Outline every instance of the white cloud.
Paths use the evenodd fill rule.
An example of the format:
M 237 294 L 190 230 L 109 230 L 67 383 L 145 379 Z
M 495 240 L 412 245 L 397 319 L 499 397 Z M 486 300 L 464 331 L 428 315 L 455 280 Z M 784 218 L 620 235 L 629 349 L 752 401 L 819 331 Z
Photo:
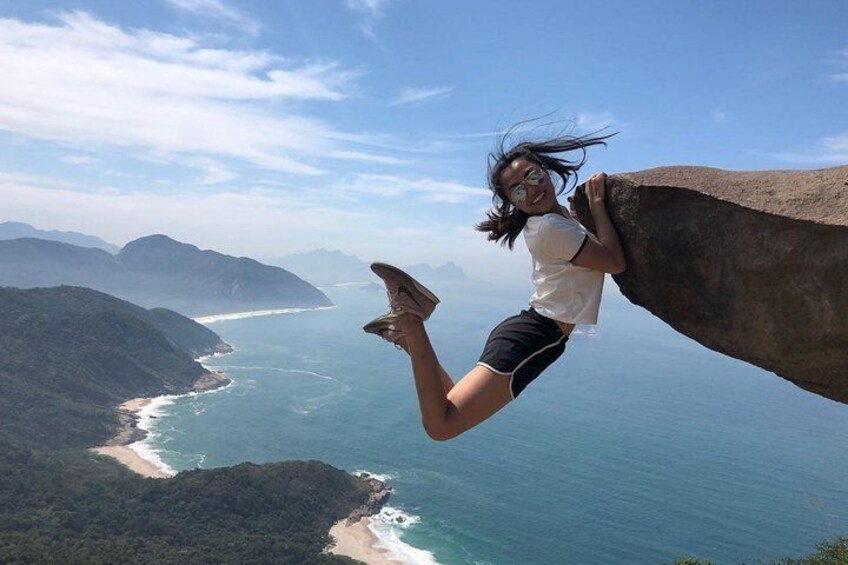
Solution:
M 812 148 L 800 151 L 791 151 L 776 153 L 771 153 L 767 155 L 790 163 L 823 166 L 836 166 L 848 164 L 848 132 L 824 137 L 815 142 Z M 848 49 L 844 49 L 836 53 L 841 58 L 839 62 L 848 69 Z M 831 80 L 848 82 L 848 72 L 841 74 L 830 75 Z
M 377 40 L 374 30 L 374 24 L 383 16 L 383 8 L 392 0 L 346 0 L 346 4 L 348 8 L 360 16 L 359 27 L 364 36 L 373 41 Z
M 487 188 L 474 187 L 451 181 L 441 181 L 424 177 L 412 177 L 393 175 L 361 174 L 352 179 L 339 182 L 334 188 L 341 195 L 354 193 L 393 197 L 408 195 L 418 196 L 422 201 L 455 204 L 467 201 L 471 199 L 486 199 L 492 195 Z
M 61 157 L 61 161 L 72 164 L 81 165 L 87 165 L 99 163 L 101 161 L 98 159 L 90 156 L 73 154 Z
M 792 163 L 825 166 L 831 165 L 835 166 L 848 164 L 848 133 L 844 134 L 825 137 L 816 142 L 815 146 L 811 149 L 799 152 L 786 152 L 769 154 L 770 156 L 775 157 L 783 161 Z
M 369 154 L 356 151 L 351 151 L 341 150 L 339 151 L 335 151 L 329 154 L 330 157 L 342 160 L 350 160 L 382 164 L 391 165 L 397 165 L 408 164 L 410 161 L 387 156 Z
M 358 12 L 366 13 L 371 16 L 375 17 L 381 14 L 382 7 L 389 3 L 390 0 L 346 0 L 347 7 Z
M 41 175 L 36 175 L 24 173 L 13 173 L 0 171 L 0 187 L 4 186 L 23 185 L 34 185 L 50 187 L 81 188 L 78 184 L 74 182 Z M 4 198 L 6 197 L 4 192 Z
M 202 174 L 194 181 L 199 184 L 206 185 L 223 183 L 235 179 L 238 175 L 229 170 L 220 163 L 212 159 L 201 157 L 195 157 L 187 160 L 186 165 L 199 169 Z
M 237 9 L 219 0 L 164 0 L 174 9 L 204 18 L 214 20 L 227 25 L 234 26 L 252 36 L 257 36 L 261 28 L 259 22 L 245 15 Z
M 719 123 L 724 123 L 728 120 L 728 116 L 726 112 L 717 108 L 712 110 L 711 115 L 714 122 Z
M 574 119 L 577 129 L 584 133 L 594 132 L 606 128 L 611 127 L 616 124 L 616 120 L 614 116 L 611 112 L 606 111 L 604 112 L 592 113 L 588 112 L 578 113 Z
M 487 241 L 485 235 L 474 231 L 471 222 L 455 222 L 423 213 L 418 217 L 395 215 L 371 205 L 360 210 L 339 206 L 332 189 L 285 191 L 256 187 L 239 193 L 227 191 L 197 193 L 191 190 L 171 190 L 166 193 L 129 192 L 108 188 L 85 192 L 44 177 L 11 174 L 0 171 L 0 192 L 4 199 L 2 220 L 24 221 L 48 229 L 70 230 L 93 234 L 120 244 L 153 233 L 164 233 L 178 240 L 237 256 L 273 257 L 320 248 L 332 248 L 355 254 L 366 260 L 383 260 L 400 264 L 456 262 L 479 279 L 509 280 L 529 286 L 530 260 L 521 244 L 510 254 Z M 435 183 L 432 189 L 452 191 L 464 196 L 468 186 Z M 424 180 L 410 190 L 416 194 L 429 188 Z M 359 180 L 364 186 L 369 179 L 363 178 Z M 384 187 L 392 179 L 382 179 Z
M 345 150 L 346 142 L 368 142 L 353 135 L 339 132 L 325 122 L 295 114 L 279 104 L 270 109 L 267 101 L 304 100 L 333 101 L 344 99 L 343 89 L 356 75 L 329 63 L 288 64 L 268 53 L 207 48 L 190 38 L 143 30 L 124 30 L 81 12 L 59 14 L 58 25 L 27 23 L 12 19 L 0 19 L 0 121 L 0 130 L 61 142 L 98 144 L 169 153 L 238 159 L 262 168 L 298 174 L 324 173 L 313 157 Z M 364 161 L 374 156 L 359 154 Z
M 453 91 L 453 87 L 438 87 L 434 88 L 405 88 L 391 104 L 394 105 L 403 105 L 444 96 Z
M 848 49 L 844 49 L 836 52 L 837 64 L 845 69 L 845 71 L 832 74 L 828 76 L 829 79 L 834 81 L 841 82 L 848 82 Z

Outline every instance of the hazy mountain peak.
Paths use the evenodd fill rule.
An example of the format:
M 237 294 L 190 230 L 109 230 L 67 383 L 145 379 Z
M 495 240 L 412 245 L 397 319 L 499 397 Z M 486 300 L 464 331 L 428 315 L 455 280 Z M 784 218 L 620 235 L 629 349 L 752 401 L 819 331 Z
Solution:
M 0 240 L 7 240 L 23 238 L 34 238 L 53 241 L 57 241 L 83 247 L 101 249 L 113 254 L 119 250 L 118 246 L 107 242 L 98 237 L 73 231 L 41 230 L 29 224 L 21 222 L 8 221 L 0 223 Z
M 144 248 L 165 247 L 184 248 L 188 250 L 198 250 L 200 249 L 191 244 L 180 242 L 164 234 L 153 234 L 148 236 L 144 236 L 130 242 L 125 245 L 122 251 Z
M 287 269 L 313 284 L 324 285 L 351 282 L 361 282 L 371 280 L 373 276 L 367 264 L 356 256 L 347 254 L 337 250 L 328 250 L 323 248 L 276 258 L 266 259 L 262 262 Z
M 276 265 L 290 270 L 305 280 L 317 285 L 332 285 L 344 283 L 369 281 L 375 279 L 368 263 L 357 257 L 340 251 L 321 248 L 314 250 L 272 259 L 265 259 L 266 263 Z M 470 281 L 461 267 L 451 260 L 437 268 L 424 263 L 401 267 L 422 280 L 452 283 L 462 283 Z
M 137 239 L 129 243 L 115 256 L 98 249 L 90 249 L 54 241 L 25 238 L 0 242 L 0 286 L 30 287 L 69 284 L 86 286 L 114 294 L 143 305 L 164 306 L 183 312 L 203 314 L 275 308 L 328 306 L 332 303 L 323 293 L 284 269 L 264 265 L 252 259 L 232 257 L 210 250 L 201 250 L 195 245 L 179 242 L 161 233 Z

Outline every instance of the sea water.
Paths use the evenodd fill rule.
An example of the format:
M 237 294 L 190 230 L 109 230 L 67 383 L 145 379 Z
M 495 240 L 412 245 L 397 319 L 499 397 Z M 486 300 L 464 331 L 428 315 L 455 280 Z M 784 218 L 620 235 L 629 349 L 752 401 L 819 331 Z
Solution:
M 577 327 L 563 356 L 513 402 L 480 426 L 449 442 L 432 442 L 423 431 L 408 358 L 389 344 L 361 331 L 361 325 L 386 310 L 385 293 L 357 285 L 324 289 L 336 308 L 206 321 L 210 327 L 236 348 L 234 353 L 204 361 L 234 379 L 232 385 L 218 392 L 173 398 L 155 404 L 146 425 L 154 432 L 141 448 L 174 470 L 225 466 L 244 462 L 317 459 L 350 472 L 366 471 L 384 478 L 395 490 L 372 526 L 394 555 L 409 563 L 474 564 L 660 564 L 695 555 L 721 564 L 750 563 L 813 552 L 815 543 L 848 532 L 848 407 L 804 391 L 766 371 L 706 349 L 628 301 L 607 284 L 598 327 Z M 527 290 L 433 287 L 443 300 L 427 325 L 441 362 L 452 376 L 459 377 L 474 365 L 490 330 L 501 320 L 526 306 Z

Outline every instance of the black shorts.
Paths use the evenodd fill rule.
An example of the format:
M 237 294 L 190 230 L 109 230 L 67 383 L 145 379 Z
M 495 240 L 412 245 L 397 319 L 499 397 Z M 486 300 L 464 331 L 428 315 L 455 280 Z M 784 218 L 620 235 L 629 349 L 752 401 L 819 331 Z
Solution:
M 510 391 L 514 400 L 530 382 L 540 375 L 542 371 L 562 355 L 565 349 L 568 338 L 555 321 L 542 315 L 531 308 L 501 322 L 491 333 L 477 364 L 484 366 L 498 374 L 510 377 Z

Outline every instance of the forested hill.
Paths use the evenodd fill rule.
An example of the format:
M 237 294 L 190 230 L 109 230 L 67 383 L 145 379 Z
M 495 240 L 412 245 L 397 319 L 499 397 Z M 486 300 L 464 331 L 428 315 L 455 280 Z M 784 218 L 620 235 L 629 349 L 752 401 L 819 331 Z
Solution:
M 96 445 L 112 436 L 117 423 L 113 407 L 129 398 L 191 391 L 196 380 L 209 373 L 192 357 L 230 349 L 217 335 L 193 321 L 170 311 L 159 309 L 151 311 L 91 289 L 66 286 L 42 289 L 0 288 L 0 391 L 0 412 L 3 416 L 3 429 L 8 439 L 27 441 L 35 439 L 51 447 L 82 447 Z M 43 422 L 62 421 L 53 429 L 47 430 Z
M 229 256 L 210 250 L 201 250 L 192 245 L 176 241 L 164 235 L 154 235 L 141 238 L 129 243 L 115 256 L 101 250 L 34 238 L 24 238 L 0 242 L 0 285 L 25 288 L 72 285 L 94 288 L 147 307 L 164 306 L 187 315 L 196 315 L 291 307 L 311 307 L 330 306 L 331 302 L 321 291 L 285 269 L 264 265 L 250 258 Z
M 60 287 L 28 290 L 0 288 L 0 540 L 0 563 L 276 563 L 307 564 L 354 563 L 350 559 L 321 553 L 329 540 L 329 527 L 367 501 L 374 485 L 318 461 L 255 465 L 248 463 L 229 468 L 186 472 L 165 480 L 144 479 L 108 458 L 96 456 L 85 449 L 102 443 L 118 431 L 114 405 L 133 397 L 190 390 L 196 379 L 207 373 L 180 344 L 213 349 L 223 345 L 218 336 L 193 331 L 195 323 L 170 312 L 152 312 L 87 288 Z

